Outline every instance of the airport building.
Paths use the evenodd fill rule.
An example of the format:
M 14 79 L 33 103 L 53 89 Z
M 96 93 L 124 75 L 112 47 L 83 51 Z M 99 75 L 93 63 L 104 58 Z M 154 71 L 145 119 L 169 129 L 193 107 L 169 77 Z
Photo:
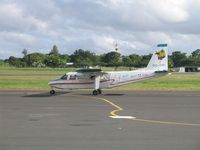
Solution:
M 175 72 L 200 72 L 200 67 L 196 66 L 186 66 L 184 67 L 179 67 L 175 68 Z

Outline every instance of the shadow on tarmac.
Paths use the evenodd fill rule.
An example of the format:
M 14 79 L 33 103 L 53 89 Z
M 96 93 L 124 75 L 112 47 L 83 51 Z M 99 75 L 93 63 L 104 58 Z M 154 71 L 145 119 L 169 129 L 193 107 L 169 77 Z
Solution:
M 74 93 L 72 92 L 71 92 L 67 91 L 69 92 L 63 91 L 55 91 L 57 92 L 53 95 L 52 96 L 49 92 L 37 93 L 26 93 L 21 97 L 39 97 L 37 98 L 42 97 L 50 97 L 62 95 L 70 93 L 72 93 L 72 95 L 76 94 L 74 95 L 90 96 L 94 96 L 90 93 L 79 93 L 75 92 Z M 123 96 L 126 94 L 118 93 L 104 93 L 106 94 L 96 95 L 99 96 Z
M 102 94 L 105 96 L 124 96 L 126 94 L 121 94 L 113 93 L 115 94 L 110 93 L 112 94 Z
M 122 96 L 126 94 L 122 94 L 112 93 L 114 94 L 110 93 L 112 94 L 106 94 L 96 95 L 99 96 Z M 91 96 L 94 96 L 90 93 L 86 94 L 87 93 L 83 94 L 77 94 L 76 92 L 76 95 Z
M 44 92 L 46 93 L 40 93 L 28 94 L 21 96 L 24 97 L 50 97 L 57 96 L 70 93 L 71 92 L 57 92 L 53 95 L 52 95 L 48 92 Z

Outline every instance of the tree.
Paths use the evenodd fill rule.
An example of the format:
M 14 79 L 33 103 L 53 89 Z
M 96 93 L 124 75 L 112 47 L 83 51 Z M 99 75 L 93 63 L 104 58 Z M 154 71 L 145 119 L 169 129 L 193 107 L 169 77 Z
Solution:
M 27 58 L 28 50 L 27 49 L 23 49 L 22 54 L 24 55 L 22 60 L 23 62 L 23 66 L 26 67 L 28 63 L 28 56 Z
M 200 66 L 200 49 L 198 49 L 192 52 L 192 56 L 189 57 L 190 61 L 191 61 L 192 58 L 193 62 L 193 66 Z
M 70 59 L 68 55 L 61 55 L 60 56 L 59 51 L 56 45 L 53 45 L 53 47 L 49 54 L 47 55 L 46 56 L 45 60 L 45 64 L 50 67 L 55 67 L 53 68 L 58 67 L 65 67 L 67 62 L 70 60 L 68 59 Z
M 133 63 L 130 57 L 128 56 L 124 56 L 122 59 L 123 65 L 127 67 L 132 67 L 133 65 Z
M 108 64 L 107 65 L 111 66 L 115 66 L 119 65 L 120 61 L 120 55 L 121 57 L 120 53 L 112 51 L 113 52 L 110 52 L 106 54 L 104 54 L 103 59 L 104 62 Z
M 145 55 L 141 56 L 140 64 L 139 67 L 146 67 L 148 64 L 152 56 L 152 54 L 147 54 L 149 55 Z
M 172 56 L 168 56 L 168 67 L 170 68 L 174 68 L 174 64 L 172 58 Z
M 60 62 L 59 67 L 66 67 L 66 63 L 70 61 L 70 57 L 67 55 L 60 55 L 59 58 L 60 58 Z
M 186 62 L 187 58 L 186 53 L 182 53 L 181 51 L 174 51 L 176 52 L 172 52 L 172 58 L 174 65 L 174 67 L 179 67 L 183 66 L 187 64 Z
M 53 47 L 50 53 L 48 54 L 53 55 L 59 55 L 59 51 L 56 45 L 53 45 Z
M 10 56 L 8 60 L 6 61 L 10 64 L 8 65 L 19 67 L 23 66 L 21 65 L 21 63 L 22 65 L 21 60 L 20 58 L 13 57 L 15 56 Z
M 27 55 L 28 61 L 28 65 L 32 67 L 43 67 L 46 65 L 44 64 L 45 58 L 46 56 L 44 54 L 40 53 L 32 53 Z
M 26 55 L 27 57 L 28 51 L 27 49 L 23 49 L 22 53 L 24 56 L 25 59 Z
M 132 62 L 132 66 L 135 67 L 141 67 L 142 61 L 141 63 L 142 57 L 136 54 L 133 54 L 129 55 L 129 56 Z
M 200 57 L 200 49 L 198 49 L 194 51 L 192 53 L 193 58 L 194 57 Z
M 83 67 L 96 65 L 97 59 L 96 55 L 93 53 L 87 50 L 86 50 L 79 49 L 75 51 L 71 56 L 71 61 L 75 63 L 73 64 L 77 67 Z
M 59 67 L 60 65 L 60 57 L 57 55 L 47 55 L 46 60 L 45 58 L 45 63 L 47 66 L 55 68 L 55 67 Z

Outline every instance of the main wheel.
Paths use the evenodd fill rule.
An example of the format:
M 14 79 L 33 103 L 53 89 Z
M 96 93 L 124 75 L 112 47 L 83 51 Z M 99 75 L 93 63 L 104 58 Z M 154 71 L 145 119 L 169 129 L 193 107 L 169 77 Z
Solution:
M 95 96 L 98 95 L 98 91 L 96 90 L 94 90 L 93 92 L 93 96 L 94 94 Z
M 55 90 L 51 90 L 50 93 L 52 95 L 56 94 L 55 93 Z
M 98 91 L 98 94 L 102 94 L 102 90 L 100 89 L 96 90 Z

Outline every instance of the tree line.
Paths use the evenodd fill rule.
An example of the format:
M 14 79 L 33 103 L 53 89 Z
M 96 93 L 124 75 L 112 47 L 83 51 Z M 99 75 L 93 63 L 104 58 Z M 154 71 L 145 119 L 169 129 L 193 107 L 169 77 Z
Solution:
M 47 54 L 39 53 L 40 52 L 31 53 L 29 54 L 27 49 L 22 50 L 23 56 L 22 58 L 18 58 L 13 56 L 11 56 L 7 59 L 3 61 L 10 64 L 9 65 L 17 67 L 50 67 L 55 68 L 59 67 L 62 68 L 67 67 L 66 63 L 73 62 L 73 67 L 78 67 L 99 66 L 116 66 L 114 67 L 120 66 L 133 67 L 137 68 L 146 67 L 152 55 L 152 54 L 143 55 L 133 54 L 132 54 L 128 56 L 123 56 L 119 53 L 115 51 L 112 51 L 101 55 L 97 55 L 94 53 L 88 50 L 79 49 L 74 51 L 74 53 L 70 55 L 66 54 L 60 54 L 58 49 L 56 45 L 54 45 L 51 51 Z M 171 68 L 175 67 L 188 66 L 200 66 L 200 49 L 198 49 L 194 51 L 189 55 L 180 51 L 175 51 L 170 55 L 169 56 L 169 67 Z

